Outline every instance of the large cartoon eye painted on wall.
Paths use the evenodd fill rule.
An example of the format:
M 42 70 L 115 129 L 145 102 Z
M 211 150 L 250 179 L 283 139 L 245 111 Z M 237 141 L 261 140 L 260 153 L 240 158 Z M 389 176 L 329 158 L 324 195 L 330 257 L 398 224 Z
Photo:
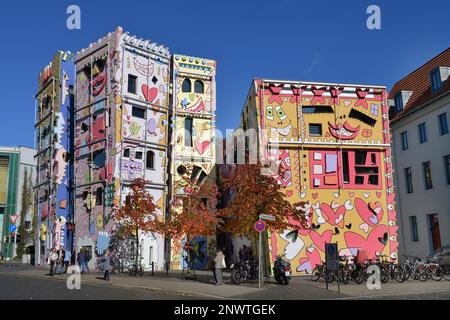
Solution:
M 280 106 L 277 106 L 276 108 L 276 112 L 278 117 L 281 121 L 285 120 L 287 117 L 285 113 Z
M 273 120 L 273 107 L 269 106 L 268 108 L 267 106 L 267 112 L 266 116 L 269 120 Z

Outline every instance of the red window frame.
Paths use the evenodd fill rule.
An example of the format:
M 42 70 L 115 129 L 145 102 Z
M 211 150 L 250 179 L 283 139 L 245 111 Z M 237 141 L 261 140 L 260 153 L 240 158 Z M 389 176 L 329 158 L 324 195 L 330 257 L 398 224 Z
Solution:
M 309 151 L 310 175 L 310 189 L 335 189 L 338 187 L 348 189 L 378 190 L 382 188 L 381 174 L 382 166 L 381 168 L 382 151 L 377 150 L 355 149 L 344 149 L 341 154 L 341 150 L 319 149 Z M 332 154 L 336 155 L 337 162 L 336 167 L 336 172 L 326 173 L 326 155 Z M 348 155 L 348 172 L 349 180 L 346 184 L 344 181 L 343 154 L 345 151 Z M 364 163 L 360 164 L 356 164 L 356 152 L 366 152 L 366 157 Z M 357 173 L 357 168 L 361 168 L 361 170 L 368 170 L 371 168 L 378 168 L 378 173 L 365 173 L 363 172 Z M 319 164 L 322 168 L 322 174 L 314 174 L 314 166 Z M 369 176 L 376 176 L 377 184 L 369 184 Z M 329 183 L 325 184 L 326 179 L 336 179 L 336 183 Z M 315 152 L 321 154 L 321 159 L 317 160 L 314 159 Z M 356 181 L 357 177 L 364 180 L 362 184 L 357 184 Z M 314 179 L 319 179 L 320 185 L 315 187 L 314 183 Z M 375 162 L 372 161 L 373 158 Z

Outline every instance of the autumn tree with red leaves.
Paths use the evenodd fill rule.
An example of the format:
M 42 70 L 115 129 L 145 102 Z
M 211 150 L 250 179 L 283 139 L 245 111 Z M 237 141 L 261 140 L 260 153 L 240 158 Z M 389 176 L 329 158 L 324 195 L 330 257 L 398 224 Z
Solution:
M 166 235 L 177 237 L 186 237 L 188 241 L 201 236 L 208 236 L 215 235 L 218 227 L 221 223 L 220 213 L 216 209 L 216 205 L 219 194 L 217 185 L 209 176 L 204 181 L 200 181 L 196 178 L 191 178 L 192 170 L 187 170 L 181 175 L 181 179 L 175 182 L 175 190 L 183 190 L 183 192 L 174 195 L 169 217 L 166 219 L 165 228 Z
M 146 185 L 151 183 L 141 178 L 139 178 L 134 180 L 130 186 L 130 192 L 126 199 L 125 203 L 118 209 L 114 211 L 113 216 L 114 221 L 119 225 L 124 236 L 127 237 L 132 234 L 136 235 L 137 242 L 136 249 L 136 263 L 135 267 L 137 268 L 139 260 L 139 232 L 157 232 L 161 230 L 163 224 L 159 219 L 157 212 L 158 206 L 156 205 L 152 196 L 146 188 Z
M 221 209 L 221 215 L 227 219 L 223 226 L 223 230 L 234 235 L 244 236 L 250 239 L 254 233 L 254 225 L 259 219 L 260 213 L 269 214 L 275 217 L 275 221 L 266 221 L 267 229 L 272 232 L 281 232 L 290 227 L 288 217 L 297 222 L 302 226 L 306 225 L 305 213 L 302 209 L 305 203 L 301 202 L 291 204 L 286 198 L 285 192 L 282 187 L 272 175 L 263 172 L 269 170 L 264 166 L 260 164 L 239 164 L 234 166 L 234 173 L 229 177 L 223 178 L 222 183 L 223 189 L 231 191 L 232 196 L 225 208 Z M 278 175 L 283 177 L 284 171 L 280 166 Z

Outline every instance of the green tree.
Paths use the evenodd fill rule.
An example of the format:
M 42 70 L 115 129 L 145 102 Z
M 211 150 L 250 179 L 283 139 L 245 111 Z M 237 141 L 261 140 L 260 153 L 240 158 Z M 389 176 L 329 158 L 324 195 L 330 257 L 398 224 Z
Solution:
M 32 193 L 31 186 L 32 188 L 31 178 L 31 174 L 29 175 L 27 168 L 25 168 L 23 181 L 22 188 L 21 208 L 20 215 L 20 224 L 18 228 L 18 232 L 19 240 L 17 246 L 17 255 L 19 258 L 25 253 L 25 249 L 27 245 L 33 238 L 33 231 L 27 231 L 25 227 L 25 222 L 27 214 L 32 206 Z

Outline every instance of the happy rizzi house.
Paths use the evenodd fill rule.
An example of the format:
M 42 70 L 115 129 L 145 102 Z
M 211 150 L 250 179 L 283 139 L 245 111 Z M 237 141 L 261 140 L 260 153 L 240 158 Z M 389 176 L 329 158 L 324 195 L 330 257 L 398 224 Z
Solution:
M 295 275 L 310 272 L 325 259 L 325 242 L 337 242 L 341 255 L 354 255 L 362 249 L 370 259 L 381 253 L 397 259 L 398 244 L 397 239 L 397 228 L 392 175 L 391 146 L 386 88 L 381 86 L 257 79 L 252 82 L 241 116 L 240 128 L 244 130 L 252 129 L 257 132 L 258 155 L 260 159 L 275 157 L 279 166 L 285 170 L 282 176 L 275 175 L 290 202 L 306 201 L 307 227 L 303 229 L 295 225 L 281 233 L 268 233 L 267 238 L 267 254 L 266 261 L 272 264 L 278 254 L 284 255 L 291 263 Z
M 149 181 L 146 187 L 152 195 L 159 208 L 158 213 L 162 218 L 166 216 L 174 191 L 171 183 L 177 179 L 176 166 L 202 167 L 198 176 L 211 175 L 214 159 L 210 146 L 213 136 L 215 116 L 215 61 L 171 54 L 166 46 L 147 40 L 140 39 L 125 32 L 120 27 L 79 52 L 72 59 L 74 70 L 69 77 L 74 82 L 73 93 L 73 107 L 68 131 L 73 132 L 73 142 L 68 153 L 73 164 L 73 177 L 69 182 L 71 190 L 68 211 L 74 213 L 55 228 L 59 214 L 44 223 L 51 238 L 46 240 L 49 248 L 55 244 L 55 231 L 70 227 L 71 235 L 65 239 L 67 247 L 77 252 L 82 248 L 87 249 L 90 257 L 89 268 L 96 268 L 96 257 L 107 248 L 116 225 L 112 218 L 113 210 L 121 205 L 126 199 L 131 182 L 136 178 L 143 178 Z M 156 233 L 139 234 L 141 262 L 144 270 L 150 270 L 153 264 L 156 270 L 162 270 L 168 262 L 174 261 L 173 267 L 180 267 L 180 256 L 171 250 L 171 242 Z M 48 192 L 43 194 L 47 200 L 38 205 L 40 218 L 44 209 L 61 208 L 59 197 L 48 200 Z M 184 135 L 186 124 L 189 128 L 191 145 L 185 148 L 174 139 L 188 140 Z M 182 87 L 182 81 L 189 81 L 191 85 L 190 91 Z M 44 161 L 51 163 L 51 152 Z

